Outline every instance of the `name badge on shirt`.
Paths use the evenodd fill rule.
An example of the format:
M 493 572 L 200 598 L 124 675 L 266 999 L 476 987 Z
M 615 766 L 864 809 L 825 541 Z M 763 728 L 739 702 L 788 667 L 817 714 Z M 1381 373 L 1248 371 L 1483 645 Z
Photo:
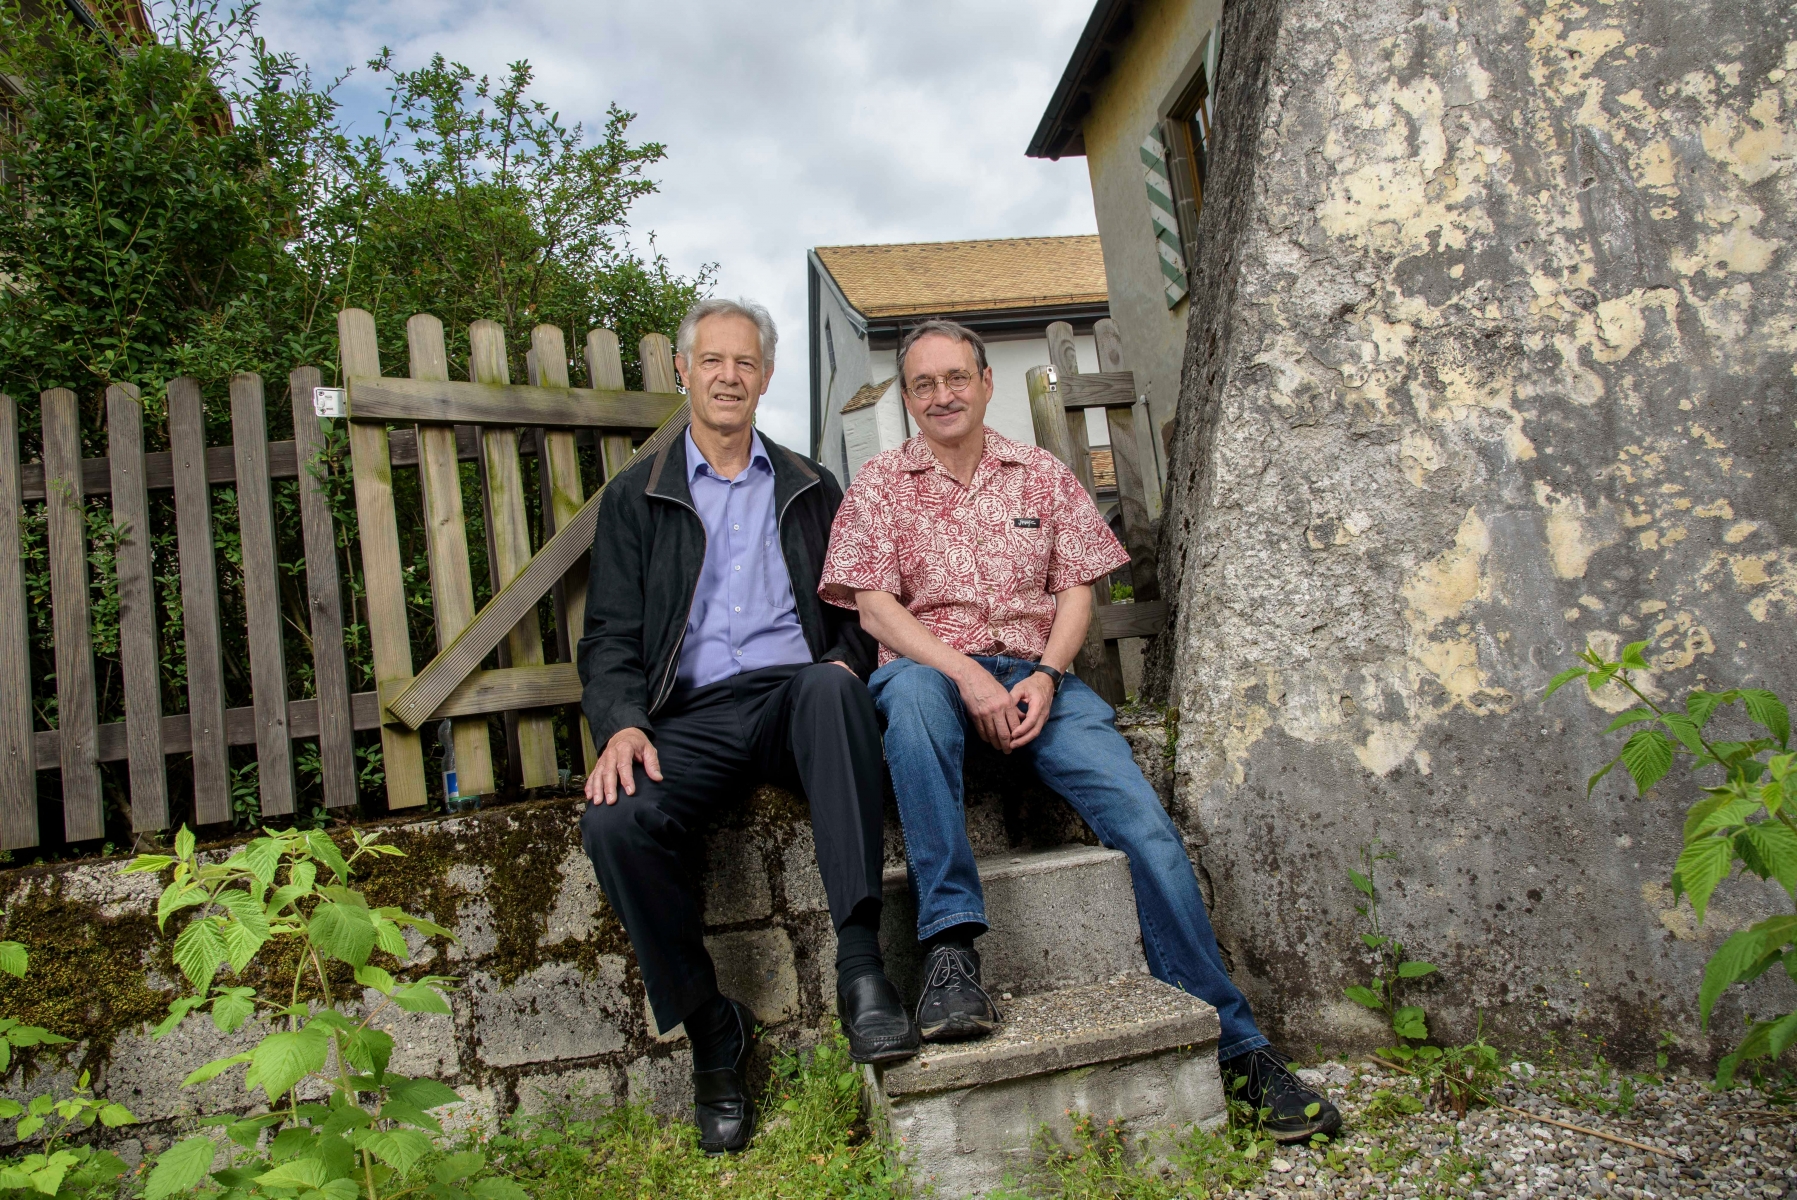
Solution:
M 1026 529 L 1037 529 L 1040 525 L 1040 518 L 1035 516 L 1022 516 L 1014 518 L 1013 524 L 1015 528 Z

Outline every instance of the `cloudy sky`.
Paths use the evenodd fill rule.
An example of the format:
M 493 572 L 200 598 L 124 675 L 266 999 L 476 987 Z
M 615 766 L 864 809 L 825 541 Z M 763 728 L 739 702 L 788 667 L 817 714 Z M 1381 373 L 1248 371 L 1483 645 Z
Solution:
M 758 298 L 772 309 L 782 331 L 778 369 L 763 410 L 765 428 L 788 444 L 803 445 L 808 436 L 805 253 L 809 246 L 1095 232 L 1085 159 L 1039 162 L 1022 154 L 1092 6 L 1092 0 L 764 0 L 760 3 L 690 0 L 599 4 L 569 0 L 268 0 L 262 9 L 264 29 L 274 47 L 295 51 L 325 79 L 391 45 L 400 67 L 418 66 L 435 51 L 497 77 L 513 59 L 528 59 L 537 70 L 537 94 L 569 119 L 597 126 L 612 100 L 638 115 L 632 137 L 666 143 L 669 157 L 658 168 L 660 191 L 633 212 L 633 235 L 642 245 L 649 231 L 682 274 L 717 262 L 719 294 Z M 362 71 L 344 85 L 345 110 L 371 132 L 381 97 Z

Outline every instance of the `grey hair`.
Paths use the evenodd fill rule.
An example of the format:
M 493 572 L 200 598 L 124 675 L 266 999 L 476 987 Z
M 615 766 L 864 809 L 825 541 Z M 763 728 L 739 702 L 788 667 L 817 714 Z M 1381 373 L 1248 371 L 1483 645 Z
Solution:
M 978 371 L 983 374 L 988 365 L 985 343 L 977 333 L 960 323 L 941 318 L 933 318 L 924 321 L 911 329 L 902 340 L 897 351 L 895 364 L 902 389 L 905 385 L 904 374 L 905 359 L 910 350 L 921 337 L 933 335 L 946 337 L 971 347 L 975 355 Z
M 764 367 L 771 367 L 774 362 L 778 335 L 774 321 L 767 308 L 758 303 L 745 299 L 735 300 L 715 297 L 700 300 L 689 309 L 679 325 L 676 336 L 676 350 L 686 361 L 690 370 L 692 352 L 698 323 L 710 316 L 735 316 L 751 320 L 757 328 Z

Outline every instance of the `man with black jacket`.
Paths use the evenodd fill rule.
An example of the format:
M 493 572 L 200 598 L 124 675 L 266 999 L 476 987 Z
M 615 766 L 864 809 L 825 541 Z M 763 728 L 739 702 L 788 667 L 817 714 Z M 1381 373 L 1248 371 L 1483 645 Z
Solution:
M 879 948 L 884 773 L 878 719 L 863 680 L 874 668 L 875 646 L 850 613 L 819 601 L 817 587 L 842 489 L 825 468 L 757 433 L 752 417 L 773 372 L 776 331 L 761 305 L 713 299 L 695 304 L 678 328 L 676 365 L 691 400 L 691 426 L 674 444 L 623 472 L 607 489 L 599 511 L 579 659 L 584 711 L 601 756 L 588 779 L 581 837 L 600 882 L 633 943 L 651 1007 L 662 1030 L 683 1023 L 692 1046 L 697 1124 L 707 1153 L 735 1152 L 748 1144 L 756 1118 L 744 1075 L 755 1034 L 753 1013 L 721 992 L 702 938 L 701 899 L 693 883 L 706 824 L 762 780 L 802 790 L 809 801 L 819 866 L 837 933 L 838 1012 L 857 1062 L 894 1062 L 915 1054 L 919 1038 L 905 1006 L 885 975 Z

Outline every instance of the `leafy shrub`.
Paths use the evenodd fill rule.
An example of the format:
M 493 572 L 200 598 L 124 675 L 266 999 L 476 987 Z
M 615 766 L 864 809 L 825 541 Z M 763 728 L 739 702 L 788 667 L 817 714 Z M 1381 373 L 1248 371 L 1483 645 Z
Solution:
M 1707 796 L 1689 807 L 1683 829 L 1683 847 L 1672 877 L 1673 897 L 1688 896 L 1701 925 L 1715 889 L 1734 872 L 1735 865 L 1763 880 L 1773 879 L 1797 902 L 1797 828 L 1787 803 L 1797 792 L 1788 708 L 1773 692 L 1763 689 L 1691 690 L 1679 710 L 1660 706 L 1636 685 L 1630 672 L 1649 670 L 1643 641 L 1625 646 L 1618 661 L 1608 661 L 1589 647 L 1579 656 L 1583 665 L 1562 670 L 1549 684 L 1547 695 L 1580 678 L 1595 693 L 1614 680 L 1641 703 L 1614 718 L 1605 733 L 1635 729 L 1615 757 L 1588 780 L 1587 794 L 1620 762 L 1643 796 L 1670 773 L 1677 759 L 1687 759 L 1690 772 L 1721 779 L 1701 788 Z M 1797 982 L 1797 914 L 1771 917 L 1730 936 L 1708 962 L 1699 992 L 1701 1017 L 1706 1028 L 1715 1002 L 1731 984 L 1749 982 L 1779 964 Z M 1778 1058 L 1797 1038 L 1796 1011 L 1755 1021 L 1739 1046 L 1718 1062 L 1717 1083 L 1729 1087 L 1743 1062 Z M 1707 732 L 1714 717 L 1737 704 L 1763 735 L 1739 740 L 1718 740 Z
M 158 922 L 192 909 L 172 953 L 194 991 L 175 1000 L 153 1036 L 161 1039 L 194 1013 L 206 1010 L 219 1031 L 232 1034 L 257 1017 L 273 1028 L 251 1050 L 217 1059 L 189 1074 L 183 1086 L 202 1084 L 243 1066 L 244 1108 L 260 1090 L 271 1111 L 257 1116 L 215 1115 L 201 1123 L 221 1127 L 232 1148 L 226 1168 L 210 1170 L 220 1145 L 204 1133 L 185 1139 L 164 1152 L 149 1177 L 144 1200 L 159 1200 L 205 1184 L 228 1200 L 261 1196 L 315 1200 L 378 1200 L 401 1191 L 420 1191 L 434 1200 L 525 1200 L 516 1183 L 486 1171 L 484 1155 L 468 1152 L 440 1159 L 425 1182 L 396 1186 L 436 1151 L 442 1123 L 431 1112 L 461 1099 L 452 1089 L 434 1080 L 412 1079 L 388 1071 L 394 1039 L 375 1022 L 387 1009 L 448 1014 L 445 977 L 427 976 L 403 983 L 374 961 L 378 953 L 401 966 L 409 956 L 405 932 L 448 937 L 448 931 L 394 907 L 373 908 L 350 883 L 353 867 L 362 857 L 403 853 L 360 831 L 347 858 L 321 830 L 268 831 L 219 863 L 198 857 L 193 834 L 183 827 L 172 855 L 140 855 L 125 872 L 173 872 L 158 901 Z M 272 961 L 293 964 L 271 997 L 248 985 L 220 982 L 222 968 L 240 976 L 272 942 Z M 350 1009 L 343 974 L 384 997 L 359 1017 Z

